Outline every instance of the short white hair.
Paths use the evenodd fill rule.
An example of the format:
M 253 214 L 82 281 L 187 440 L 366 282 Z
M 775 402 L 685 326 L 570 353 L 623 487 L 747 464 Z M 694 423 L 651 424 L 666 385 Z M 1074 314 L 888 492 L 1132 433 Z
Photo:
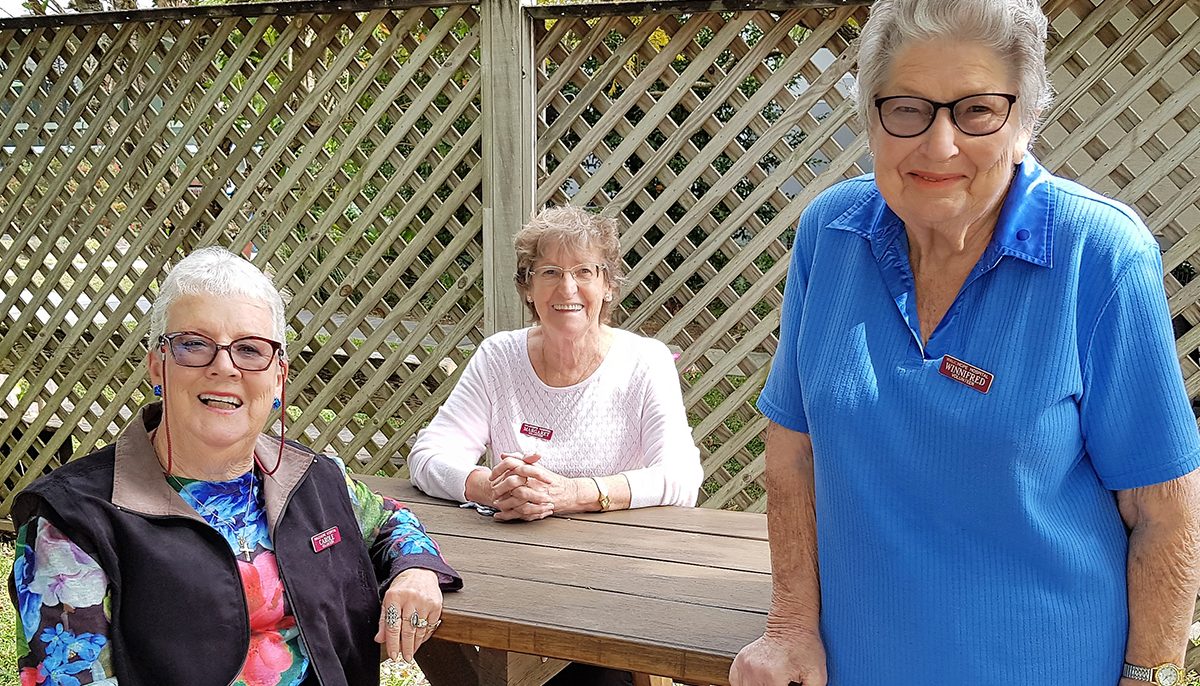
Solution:
M 170 307 L 181 297 L 198 295 L 222 298 L 241 297 L 261 302 L 270 309 L 272 321 L 272 338 L 281 343 L 281 356 L 286 353 L 284 306 L 283 296 L 271 279 L 252 263 L 222 247 L 213 246 L 196 250 L 175 265 L 162 283 L 151 309 L 150 332 L 151 348 L 165 332 Z
M 1018 100 L 1015 106 L 1022 126 L 1032 131 L 1030 146 L 1040 129 L 1039 116 L 1049 108 L 1054 96 L 1045 63 L 1048 20 L 1036 0 L 876 0 L 859 37 L 858 72 L 854 92 L 857 112 L 864 126 L 869 126 L 873 119 L 874 101 L 887 79 L 896 54 L 908 44 L 936 40 L 969 42 L 989 48 L 997 54 L 1000 64 L 1011 69 L 1017 82 Z

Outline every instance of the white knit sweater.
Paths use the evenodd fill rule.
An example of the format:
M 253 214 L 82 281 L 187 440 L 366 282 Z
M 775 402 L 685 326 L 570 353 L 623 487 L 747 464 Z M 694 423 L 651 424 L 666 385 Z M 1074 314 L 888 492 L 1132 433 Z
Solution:
M 501 453 L 541 454 L 540 466 L 566 477 L 625 475 L 631 487 L 631 508 L 658 505 L 694 506 L 703 474 L 684 409 L 678 376 L 671 353 L 662 342 L 615 328 L 610 352 L 592 375 L 574 386 L 558 388 L 545 385 L 533 370 L 527 348 L 528 329 L 498 333 L 484 340 L 466 366 L 454 390 L 429 425 L 419 433 L 408 460 L 412 483 L 429 495 L 463 501 L 466 479 L 486 450 L 488 465 L 494 465 Z

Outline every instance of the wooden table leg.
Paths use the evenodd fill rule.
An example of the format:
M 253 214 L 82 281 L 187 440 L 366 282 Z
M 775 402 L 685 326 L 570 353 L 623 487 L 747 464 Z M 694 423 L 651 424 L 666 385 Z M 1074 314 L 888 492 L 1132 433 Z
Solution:
M 479 686 L 542 686 L 551 678 L 567 666 L 570 662 L 551 658 L 544 661 L 541 657 L 480 647 L 478 664 L 479 672 Z

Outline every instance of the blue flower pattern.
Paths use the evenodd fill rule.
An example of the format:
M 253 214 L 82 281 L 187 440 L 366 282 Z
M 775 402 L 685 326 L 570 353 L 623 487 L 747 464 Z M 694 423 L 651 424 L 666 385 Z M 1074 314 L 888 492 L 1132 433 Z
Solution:
M 259 488 L 258 479 L 254 472 L 249 472 L 233 480 L 212 482 L 206 481 L 179 480 L 183 485 L 179 492 L 181 497 L 199 513 L 226 541 L 236 554 L 240 550 L 239 533 L 245 538 L 250 549 L 256 551 L 259 547 L 273 551 L 266 519 L 265 509 L 259 505 Z
M 26 544 L 23 534 L 17 541 L 15 558 L 12 571 L 18 598 L 18 609 L 22 631 L 26 643 L 32 640 L 41 619 L 42 595 L 31 590 L 31 586 L 34 576 L 34 553 L 32 548 Z
M 362 528 L 364 539 L 377 542 L 376 546 L 381 546 L 385 562 L 392 564 L 405 557 L 405 567 L 422 567 L 421 556 L 430 556 L 441 562 L 440 553 L 435 543 L 427 534 L 417 518 L 408 508 L 398 501 L 377 494 L 364 484 L 351 478 L 343 462 L 337 458 L 332 458 L 341 470 L 346 480 L 353 508 Z
M 401 506 L 398 502 L 385 498 L 384 500 L 395 504 L 399 508 L 391 511 L 391 523 L 393 527 L 390 532 L 392 541 L 389 547 L 391 557 L 407 556 L 417 554 L 440 555 L 433 541 L 424 531 L 419 522 L 410 510 Z
M 11 580 L 16 590 L 23 636 L 18 637 L 19 663 L 23 678 L 30 671 L 42 679 L 41 686 L 80 686 L 111 678 L 111 654 L 107 651 L 108 599 L 96 606 L 75 608 L 69 622 L 89 631 L 73 633 L 60 606 L 47 607 L 43 596 L 29 589 L 36 573 L 56 574 L 56 569 L 36 569 L 38 518 L 20 526 Z M 383 564 L 395 571 L 412 566 L 446 568 L 437 547 L 414 514 L 399 502 L 379 495 L 349 476 L 342 461 L 332 457 L 341 469 L 359 526 L 373 553 L 381 555 Z M 251 550 L 273 550 L 257 477 L 251 472 L 231 481 L 217 482 L 178 480 L 179 495 L 221 534 L 235 553 L 239 553 L 238 533 L 243 534 Z M 88 559 L 106 585 L 102 570 L 81 550 L 74 557 Z
M 47 678 L 47 686 L 81 686 L 81 682 L 75 675 L 84 672 L 91 672 L 93 662 L 95 662 L 108 639 L 104 636 L 91 633 L 76 634 L 66 630 L 60 622 L 53 627 L 45 629 L 39 639 L 45 643 L 46 659 L 39 668 Z

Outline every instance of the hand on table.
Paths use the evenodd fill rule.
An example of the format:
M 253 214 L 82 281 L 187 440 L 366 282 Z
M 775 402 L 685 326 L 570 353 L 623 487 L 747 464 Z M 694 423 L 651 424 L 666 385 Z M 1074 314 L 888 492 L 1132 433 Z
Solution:
M 378 631 L 373 640 L 386 646 L 386 652 L 389 659 L 402 659 L 407 662 L 413 662 L 415 653 L 422 643 L 430 637 L 440 623 L 442 607 L 442 594 L 437 573 L 425 569 L 411 568 L 402 572 L 395 577 L 384 595 Z M 417 622 L 412 622 L 415 614 Z
M 737 655 L 730 669 L 730 686 L 787 686 L 793 682 L 807 686 L 827 686 L 826 656 L 821 639 L 816 633 L 805 633 L 794 636 L 765 635 L 744 647 Z
M 494 517 L 499 520 L 521 519 L 531 521 L 549 516 L 557 511 L 568 511 L 578 498 L 577 489 L 573 480 L 536 465 L 541 455 L 534 454 L 526 455 L 504 454 L 489 476 L 492 492 L 493 504 L 499 511 Z

